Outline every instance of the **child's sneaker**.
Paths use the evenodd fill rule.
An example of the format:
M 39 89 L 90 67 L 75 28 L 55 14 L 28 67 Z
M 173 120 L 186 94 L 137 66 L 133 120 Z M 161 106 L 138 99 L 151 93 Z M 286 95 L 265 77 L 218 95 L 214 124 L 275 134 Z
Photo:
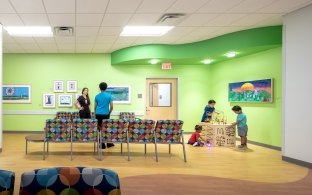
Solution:
M 245 146 L 243 145 L 238 145 L 237 147 L 240 149 L 241 149 Z
M 193 145 L 193 147 L 199 146 L 198 142 L 195 142 Z

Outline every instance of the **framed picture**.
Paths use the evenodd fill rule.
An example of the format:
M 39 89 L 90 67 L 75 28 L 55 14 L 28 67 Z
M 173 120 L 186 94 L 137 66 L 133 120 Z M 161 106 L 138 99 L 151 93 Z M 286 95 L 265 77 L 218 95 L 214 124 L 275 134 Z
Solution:
M 72 95 L 59 95 L 58 98 L 58 107 L 72 107 Z
M 64 92 L 64 82 L 60 80 L 56 80 L 54 81 L 53 82 L 53 91 L 56 92 Z
M 77 81 L 69 80 L 71 81 L 67 81 L 67 92 L 77 92 Z
M 43 94 L 43 108 L 55 108 L 55 94 Z
M 31 85 L 3 85 L 2 88 L 2 102 L 5 103 L 31 103 Z
M 263 79 L 261 80 L 246 81 L 242 82 L 229 83 L 229 101 L 232 102 L 251 102 L 256 103 L 269 102 L 273 102 L 273 79 Z
M 111 94 L 113 98 L 113 102 L 117 104 L 130 104 L 131 102 L 131 89 L 129 85 L 111 85 L 110 87 L 109 85 L 106 91 L 106 92 Z

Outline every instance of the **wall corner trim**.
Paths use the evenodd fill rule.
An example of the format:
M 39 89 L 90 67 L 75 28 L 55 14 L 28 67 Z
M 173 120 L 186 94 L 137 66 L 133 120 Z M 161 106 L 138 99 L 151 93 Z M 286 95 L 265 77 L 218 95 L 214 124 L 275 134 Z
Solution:
M 282 160 L 287 162 L 292 163 L 297 165 L 306 167 L 311 169 L 312 167 L 312 163 L 311 163 L 304 161 L 303 161 L 296 159 L 285 156 L 282 156 Z

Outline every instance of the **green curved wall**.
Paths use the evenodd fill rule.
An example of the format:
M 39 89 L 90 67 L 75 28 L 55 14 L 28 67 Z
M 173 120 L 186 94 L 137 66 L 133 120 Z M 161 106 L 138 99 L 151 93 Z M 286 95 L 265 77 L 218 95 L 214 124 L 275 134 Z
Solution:
M 199 42 L 186 44 L 174 45 L 155 44 L 135 46 L 122 49 L 116 51 L 111 54 L 111 65 L 142 65 L 149 64 L 150 59 L 156 59 L 160 60 L 160 63 L 165 62 L 170 62 L 173 64 L 185 65 L 190 64 L 196 65 L 197 64 L 202 64 L 203 59 L 209 58 L 214 59 L 213 63 L 217 63 L 230 59 L 223 55 L 230 51 L 234 51 L 238 52 L 238 57 L 240 57 L 281 46 L 282 42 L 282 26 L 273 26 L 269 27 L 265 27 L 236 32 Z

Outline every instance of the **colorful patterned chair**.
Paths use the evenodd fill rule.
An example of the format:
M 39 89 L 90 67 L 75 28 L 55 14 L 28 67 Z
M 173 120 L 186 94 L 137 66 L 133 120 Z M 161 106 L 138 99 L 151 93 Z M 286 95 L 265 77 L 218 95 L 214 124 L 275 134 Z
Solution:
M 96 144 L 98 141 L 97 135 L 98 133 L 97 125 L 98 125 L 97 119 L 84 119 L 77 118 L 73 119 L 72 127 L 71 142 L 71 160 L 72 158 L 72 154 L 73 152 L 72 145 L 74 142 L 87 143 L 94 143 L 94 151 L 95 153 Z
M 122 152 L 122 143 L 127 143 L 128 159 L 129 162 L 130 158 L 129 148 L 128 137 L 128 125 L 126 121 L 121 119 L 104 119 L 102 122 L 102 124 L 99 139 L 100 146 L 99 159 L 102 159 L 102 148 L 101 143 L 120 143 L 121 145 L 121 154 Z
M 181 144 L 183 148 L 184 160 L 186 163 L 186 156 L 184 140 L 183 132 L 182 128 L 183 124 L 183 121 L 179 120 L 158 120 L 156 124 L 155 130 L 155 134 L 156 138 L 155 137 L 156 143 L 156 148 L 158 144 L 168 144 L 169 146 L 169 154 L 171 154 L 171 144 Z
M 48 119 L 46 120 L 45 133 L 44 146 L 43 159 L 45 159 L 45 146 L 47 142 L 47 148 L 49 148 L 49 144 L 50 142 L 59 143 L 70 142 L 71 140 L 71 124 L 72 126 L 71 120 L 67 120 L 62 118 L 60 119 Z
M 88 194 L 121 195 L 119 178 L 117 173 L 111 170 L 107 169 L 96 168 L 74 167 L 57 167 L 55 168 L 39 169 L 23 173 L 21 177 L 20 191 L 20 195 L 53 194 Z
M 124 119 L 122 120 L 130 121 L 132 119 L 136 119 L 135 116 L 135 112 L 120 112 L 119 120 L 120 119 Z
M 80 117 L 79 112 L 71 112 L 71 120 L 75 119 L 79 119 Z
M 155 153 L 156 161 L 158 161 L 157 150 L 155 142 L 155 133 L 154 129 L 155 121 L 151 120 L 146 120 L 136 119 L 138 120 L 131 119 L 129 123 L 128 132 L 128 141 L 129 143 L 133 143 L 144 144 L 145 153 L 146 155 L 146 144 L 154 144 L 155 146 Z
M 14 191 L 15 173 L 10 171 L 4 170 L 0 170 L 0 195 L 13 195 Z
M 66 112 L 60 111 L 56 113 L 56 119 L 71 119 L 72 115 L 72 113 L 70 112 Z

